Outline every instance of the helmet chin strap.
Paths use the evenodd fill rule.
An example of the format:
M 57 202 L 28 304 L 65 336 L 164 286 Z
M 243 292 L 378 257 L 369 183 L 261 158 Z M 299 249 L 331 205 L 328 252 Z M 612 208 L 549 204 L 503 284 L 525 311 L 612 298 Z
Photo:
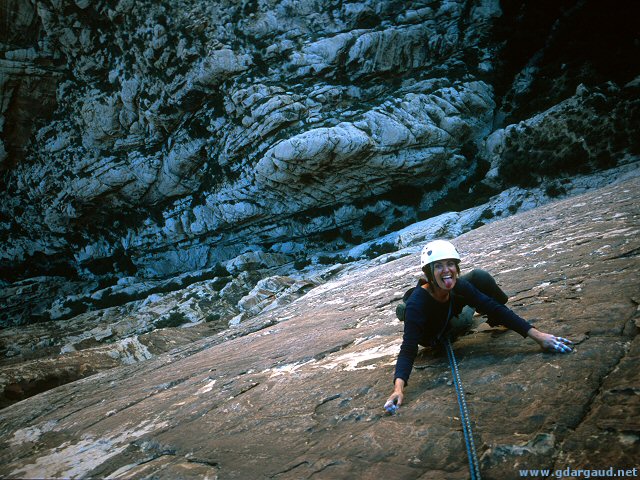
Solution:
M 434 298 L 439 301 L 447 301 L 451 298 L 450 296 L 450 292 L 443 289 L 439 286 L 435 277 L 434 266 L 435 265 L 431 264 L 429 270 L 430 275 L 427 275 L 427 284 L 426 282 L 427 289 Z M 440 299 L 439 291 L 446 292 L 447 296 L 448 297 Z
M 426 284 L 426 289 L 433 294 L 435 295 L 436 289 L 441 290 L 445 290 L 440 287 L 437 282 L 435 274 L 435 261 L 423 267 L 423 272 L 427 279 Z M 455 276 L 456 282 L 459 277 L 460 273 L 459 264 L 459 260 L 456 263 L 456 272 Z

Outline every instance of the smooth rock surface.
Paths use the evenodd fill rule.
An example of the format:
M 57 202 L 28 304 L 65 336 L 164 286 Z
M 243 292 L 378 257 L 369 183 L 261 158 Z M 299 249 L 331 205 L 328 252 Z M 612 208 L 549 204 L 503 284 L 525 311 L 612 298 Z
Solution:
M 412 255 L 353 271 L 315 288 L 294 302 L 261 314 L 233 329 L 143 362 L 113 369 L 32 397 L 0 411 L 0 475 L 5 477 L 220 478 L 468 478 L 467 461 L 449 369 L 445 358 L 420 355 L 398 416 L 385 416 L 382 406 L 392 388 L 393 367 L 402 337 L 402 325 L 394 318 L 395 303 L 418 276 L 417 255 Z M 519 469 L 635 468 L 640 450 L 638 344 L 638 294 L 640 283 L 640 180 L 635 179 L 500 220 L 456 238 L 465 269 L 479 267 L 491 270 L 510 297 L 509 306 L 541 329 L 575 340 L 575 352 L 567 355 L 543 354 L 532 341 L 482 324 L 454 344 L 470 409 L 484 479 L 517 479 Z

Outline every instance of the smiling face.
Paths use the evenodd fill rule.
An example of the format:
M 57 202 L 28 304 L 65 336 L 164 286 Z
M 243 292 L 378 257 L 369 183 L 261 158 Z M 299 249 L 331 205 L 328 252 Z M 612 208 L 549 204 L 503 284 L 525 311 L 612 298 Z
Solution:
M 434 262 L 433 267 L 433 274 L 436 285 L 435 286 L 443 290 L 449 291 L 453 289 L 457 281 L 458 273 L 457 262 L 452 259 L 446 259 L 444 260 Z

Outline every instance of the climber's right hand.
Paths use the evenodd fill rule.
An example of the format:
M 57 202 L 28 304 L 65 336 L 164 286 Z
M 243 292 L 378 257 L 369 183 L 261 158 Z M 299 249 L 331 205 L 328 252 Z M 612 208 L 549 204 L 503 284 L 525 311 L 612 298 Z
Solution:
M 396 411 L 398 407 L 402 404 L 404 396 L 403 391 L 406 382 L 400 378 L 396 378 L 394 385 L 394 391 L 389 397 L 384 405 L 385 410 L 390 411 L 390 409 L 392 413 Z

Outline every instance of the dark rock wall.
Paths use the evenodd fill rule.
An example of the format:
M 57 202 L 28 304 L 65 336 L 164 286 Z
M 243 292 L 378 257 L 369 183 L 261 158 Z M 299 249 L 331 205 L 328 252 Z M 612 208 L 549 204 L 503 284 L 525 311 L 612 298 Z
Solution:
M 532 186 L 633 161 L 638 156 L 638 30 L 634 22 L 635 2 L 620 2 L 605 8 L 600 2 L 394 1 L 361 2 L 288 0 L 239 2 L 45 1 L 2 1 L 2 69 L 0 151 L 0 274 L 5 284 L 43 275 L 52 289 L 60 278 L 95 282 L 95 289 L 123 278 L 165 279 L 196 270 L 213 269 L 251 250 L 268 256 L 274 264 L 308 264 L 317 251 L 340 251 L 430 217 L 448 207 L 469 208 L 512 185 Z M 566 188 L 551 184 L 557 194 Z
M 503 41 L 500 59 L 501 66 L 495 83 L 496 92 L 500 99 L 501 127 L 524 120 L 574 95 L 577 85 L 584 84 L 592 87 L 610 82 L 623 86 L 638 76 L 639 30 L 634 17 L 640 10 L 635 2 L 623 1 L 613 8 L 601 2 L 587 1 L 543 1 L 539 2 L 527 1 L 518 2 L 510 1 L 501 2 L 503 15 L 495 24 L 495 36 Z

